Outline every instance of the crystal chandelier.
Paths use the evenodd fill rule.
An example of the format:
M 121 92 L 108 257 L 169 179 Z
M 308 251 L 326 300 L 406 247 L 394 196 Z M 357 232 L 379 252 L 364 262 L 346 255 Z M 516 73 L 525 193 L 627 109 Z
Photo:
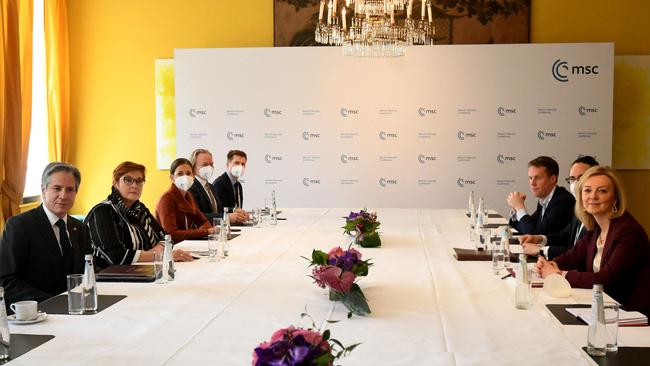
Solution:
M 431 0 L 418 0 L 421 4 L 421 13 L 419 21 L 412 18 L 412 13 L 414 0 L 342 0 L 340 10 L 337 4 L 337 0 L 320 0 L 319 19 L 315 32 L 315 40 L 319 43 L 329 45 L 343 46 L 343 54 L 347 56 L 368 56 L 372 57 L 403 56 L 406 52 L 406 45 L 416 45 L 433 44 L 433 37 L 435 33 L 432 16 Z M 403 13 L 406 9 L 406 19 L 403 24 L 398 24 L 395 19 L 396 13 Z M 325 7 L 327 7 L 327 19 L 323 21 Z

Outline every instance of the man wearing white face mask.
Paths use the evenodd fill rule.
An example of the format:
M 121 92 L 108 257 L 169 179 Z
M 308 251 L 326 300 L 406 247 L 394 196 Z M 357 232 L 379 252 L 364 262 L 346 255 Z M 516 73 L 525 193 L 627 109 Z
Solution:
M 550 260 L 569 250 L 587 231 L 574 213 L 570 222 L 560 232 L 552 233 L 545 235 L 523 235 L 519 239 L 526 254 L 535 256 L 540 255 L 545 257 Z M 564 180 L 569 184 L 571 194 L 575 195 L 575 188 L 578 181 L 589 168 L 599 165 L 597 161 L 591 156 L 582 156 L 575 160 L 571 165 L 569 177 Z
M 227 155 L 226 171 L 213 182 L 213 186 L 215 191 L 218 204 L 227 212 L 239 212 L 245 216 L 245 221 L 249 219 L 249 214 L 242 210 L 243 204 L 243 189 L 239 179 L 243 176 L 247 161 L 247 157 L 246 153 L 240 150 L 230 150 Z
M 197 205 L 206 218 L 211 221 L 215 217 L 222 217 L 224 212 L 223 208 L 219 205 L 216 197 L 217 195 L 211 183 L 214 167 L 212 155 L 210 151 L 205 149 L 195 149 L 190 156 L 195 178 L 194 182 L 190 188 L 189 191 L 193 196 Z M 238 223 L 246 221 L 246 217 L 242 210 L 235 210 L 235 212 L 229 213 L 229 218 L 231 223 Z

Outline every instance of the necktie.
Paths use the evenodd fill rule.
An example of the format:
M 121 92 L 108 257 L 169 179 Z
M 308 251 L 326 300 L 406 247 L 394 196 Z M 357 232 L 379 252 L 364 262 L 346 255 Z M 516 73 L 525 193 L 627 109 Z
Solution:
M 538 219 L 538 223 L 541 223 L 543 219 L 544 210 L 544 206 L 542 206 L 541 202 L 538 202 L 537 209 L 538 213 L 539 211 Z
M 234 185 L 236 198 L 236 207 L 241 208 L 242 206 L 242 189 L 241 184 L 240 182 L 236 182 Z
M 210 184 L 206 182 L 205 187 L 205 189 L 208 195 L 213 212 L 215 213 L 219 210 L 218 209 L 217 203 L 212 192 Z
M 56 223 L 56 225 L 59 229 L 59 243 L 61 248 L 62 254 L 66 269 L 68 273 L 72 273 L 73 267 L 72 249 L 71 245 L 66 228 L 66 224 L 63 219 L 59 219 Z

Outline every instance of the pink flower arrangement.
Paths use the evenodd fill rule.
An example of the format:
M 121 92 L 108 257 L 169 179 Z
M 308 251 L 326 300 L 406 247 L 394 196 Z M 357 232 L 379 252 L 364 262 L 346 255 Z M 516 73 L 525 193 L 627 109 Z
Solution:
M 368 275 L 368 269 L 372 264 L 367 260 L 362 260 L 362 253 L 352 248 L 344 250 L 340 247 L 335 247 L 327 253 L 319 250 L 313 250 L 311 259 L 305 257 L 305 259 L 310 260 L 310 266 L 314 266 L 311 276 L 319 287 L 324 288 L 330 287 L 330 300 L 342 300 L 346 307 L 353 313 L 360 315 L 367 315 L 370 311 L 366 299 L 360 288 L 356 283 L 357 277 Z

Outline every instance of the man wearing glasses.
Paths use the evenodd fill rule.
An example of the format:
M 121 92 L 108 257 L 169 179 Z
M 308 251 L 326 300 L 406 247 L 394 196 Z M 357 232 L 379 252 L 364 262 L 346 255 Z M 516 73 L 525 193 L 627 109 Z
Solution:
M 573 245 L 585 235 L 586 231 L 583 224 L 578 219 L 575 212 L 570 222 L 561 231 L 544 235 L 523 235 L 519 239 L 526 254 L 535 256 L 540 255 L 545 257 L 550 260 L 569 250 Z M 595 158 L 588 156 L 583 156 L 575 160 L 571 165 L 569 177 L 564 179 L 569 185 L 571 193 L 576 196 L 575 188 L 578 181 L 589 168 L 599 165 Z
M 69 210 L 73 206 L 80 183 L 80 171 L 75 167 L 66 163 L 55 162 L 47 165 L 43 173 L 41 186 L 43 203 L 38 207 L 9 219 L 0 241 L 0 285 L 5 289 L 6 305 L 23 300 L 35 300 L 39 302 L 67 290 L 66 275 L 76 273 L 84 273 L 84 255 L 92 253 L 90 238 L 86 227 L 79 221 L 68 215 Z

